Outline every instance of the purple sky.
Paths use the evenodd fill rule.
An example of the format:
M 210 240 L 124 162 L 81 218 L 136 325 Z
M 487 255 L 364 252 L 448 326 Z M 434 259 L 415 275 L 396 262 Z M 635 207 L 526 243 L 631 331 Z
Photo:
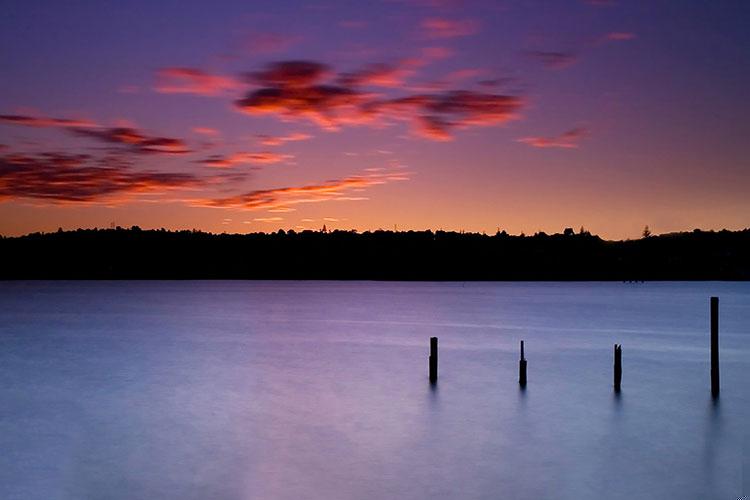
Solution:
M 235 1 L 205 2 L 181 1 L 59 1 L 5 2 L 0 25 L 0 233 L 5 235 L 116 224 L 238 232 L 329 227 L 364 230 L 381 228 L 527 232 L 555 232 L 581 226 L 609 238 L 637 238 L 645 224 L 656 233 L 694 229 L 737 229 L 750 226 L 750 165 L 748 161 L 750 62 L 750 5 L 740 1 L 484 1 L 261 2 Z

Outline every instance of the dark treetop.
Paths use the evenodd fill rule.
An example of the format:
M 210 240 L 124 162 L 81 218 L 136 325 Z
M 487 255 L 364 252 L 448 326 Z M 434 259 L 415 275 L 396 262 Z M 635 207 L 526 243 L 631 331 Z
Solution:
M 623 241 L 607 241 L 582 230 L 578 234 L 567 228 L 563 234 L 508 235 L 504 231 L 491 236 L 473 233 L 418 231 L 399 232 L 379 231 L 360 233 L 343 231 L 321 232 L 308 231 L 246 234 L 213 234 L 197 231 L 180 231 L 125 229 L 112 229 L 29 234 L 25 236 L 0 239 L 1 268 L 0 279 L 364 279 L 387 280 L 745 280 L 750 278 L 750 230 L 709 232 L 697 230 Z

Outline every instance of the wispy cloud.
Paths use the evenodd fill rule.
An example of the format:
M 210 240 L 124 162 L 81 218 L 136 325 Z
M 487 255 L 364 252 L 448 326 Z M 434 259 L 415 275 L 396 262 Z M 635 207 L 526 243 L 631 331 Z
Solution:
M 200 162 L 207 166 L 218 168 L 229 168 L 239 164 L 265 165 L 279 163 L 285 160 L 294 158 L 294 155 L 284 154 L 279 154 L 271 152 L 238 152 L 230 155 L 214 155 Z
M 276 217 L 270 217 L 254 218 L 253 221 L 257 222 L 261 222 L 270 223 L 282 221 L 284 220 L 284 218 L 275 216 Z
M 131 151 L 139 153 L 170 154 L 183 154 L 191 152 L 183 140 L 175 138 L 154 136 L 148 135 L 134 128 L 128 127 L 116 127 L 112 128 L 75 128 L 71 131 L 77 135 L 96 139 L 107 143 L 125 146 Z
M 569 67 L 577 62 L 577 57 L 573 52 L 550 51 L 529 51 L 528 55 L 542 63 L 546 67 L 552 69 L 563 69 Z
M 417 68 L 424 65 L 426 61 L 419 59 L 405 59 L 397 64 L 371 64 L 355 72 L 349 73 L 345 73 L 339 76 L 338 83 L 346 87 L 369 86 L 392 88 L 403 85 L 407 79 L 415 73 Z
M 0 156 L 0 201 L 26 198 L 64 204 L 69 203 L 118 203 L 131 198 L 135 195 L 147 193 L 162 193 L 166 191 L 181 188 L 195 187 L 201 184 L 200 180 L 191 174 L 133 170 L 129 163 L 120 158 L 114 157 L 96 159 L 88 155 L 76 155 L 61 153 L 44 153 L 36 155 L 9 154 Z
M 248 36 L 244 42 L 244 49 L 252 55 L 278 53 L 285 51 L 301 40 L 299 37 L 285 35 L 277 33 L 255 33 Z
M 312 137 L 310 134 L 296 132 L 281 136 L 259 135 L 258 137 L 260 140 L 262 145 L 267 146 L 278 146 L 283 144 L 287 142 L 292 142 L 303 141 L 311 139 Z
M 430 39 L 446 39 L 459 37 L 463 37 L 475 34 L 479 31 L 479 25 L 478 21 L 465 19 L 461 20 L 441 18 L 429 18 L 422 21 L 421 26 L 423 37 Z
M 71 128 L 94 127 L 97 125 L 93 122 L 88 120 L 63 118 L 55 118 L 40 116 L 19 115 L 8 114 L 4 115 L 0 115 L 0 123 L 23 126 L 43 128 L 51 127 L 56 128 Z
M 526 137 L 518 139 L 518 141 L 537 148 L 552 148 L 573 149 L 579 147 L 579 142 L 584 138 L 589 135 L 589 131 L 585 128 L 579 127 L 567 131 L 557 136 L 547 137 Z
M 346 20 L 338 22 L 340 27 L 347 29 L 356 30 L 365 28 L 368 24 L 364 21 L 358 20 Z
M 110 144 L 123 146 L 131 152 L 149 154 L 182 154 L 190 152 L 186 144 L 182 139 L 152 135 L 129 126 L 113 127 L 109 128 L 101 126 L 92 121 L 63 118 L 53 118 L 36 116 L 16 115 L 0 115 L 0 123 L 22 126 L 37 127 L 59 128 L 78 136 L 92 138 Z
M 215 96 L 220 95 L 228 91 L 235 90 L 241 87 L 241 83 L 232 77 L 211 74 L 195 68 L 181 67 L 171 67 L 158 70 L 155 90 L 160 93 L 175 94 L 190 94 L 206 96 Z
M 361 196 L 353 196 L 348 193 L 356 193 L 373 186 L 385 184 L 391 182 L 409 180 L 409 173 L 397 170 L 386 173 L 357 175 L 328 181 L 316 184 L 252 191 L 238 196 L 198 201 L 198 205 L 216 207 L 241 208 L 249 210 L 286 208 L 293 205 L 331 201 L 351 201 L 367 199 Z
M 192 131 L 198 134 L 214 138 L 221 135 L 220 131 L 216 129 L 208 127 L 192 127 Z
M 603 38 L 604 41 L 625 41 L 632 40 L 636 38 L 636 34 L 631 32 L 611 32 L 606 34 Z

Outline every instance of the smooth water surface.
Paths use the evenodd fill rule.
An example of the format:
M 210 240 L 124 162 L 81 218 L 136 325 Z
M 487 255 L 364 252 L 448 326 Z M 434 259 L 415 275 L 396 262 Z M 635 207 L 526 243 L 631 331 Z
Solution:
M 363 282 L 8 282 L 0 283 L 0 500 L 105 499 L 633 499 L 733 499 L 749 494 L 748 456 L 750 345 L 750 283 L 391 283 Z M 709 372 L 709 298 L 721 297 L 721 397 L 711 402 Z M 434 388 L 427 381 L 429 336 L 440 337 L 440 379 Z M 623 390 L 619 397 L 612 392 L 612 344 L 623 344 Z M 518 343 L 525 339 L 530 383 L 524 392 L 518 386 Z

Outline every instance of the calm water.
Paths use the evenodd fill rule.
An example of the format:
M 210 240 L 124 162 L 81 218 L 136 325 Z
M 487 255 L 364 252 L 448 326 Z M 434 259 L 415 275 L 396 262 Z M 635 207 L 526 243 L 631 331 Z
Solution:
M 455 283 L 213 282 L 0 282 L 0 499 L 576 499 L 735 499 L 749 493 L 748 432 L 750 425 L 750 283 Z M 719 404 L 712 404 L 709 389 L 709 295 L 720 295 L 722 392 Z M 440 380 L 433 390 L 427 380 L 428 337 L 440 337 Z M 619 398 L 612 394 L 612 344 L 623 343 L 623 392 Z M 524 393 L 517 386 L 518 340 L 526 340 L 530 383 Z

